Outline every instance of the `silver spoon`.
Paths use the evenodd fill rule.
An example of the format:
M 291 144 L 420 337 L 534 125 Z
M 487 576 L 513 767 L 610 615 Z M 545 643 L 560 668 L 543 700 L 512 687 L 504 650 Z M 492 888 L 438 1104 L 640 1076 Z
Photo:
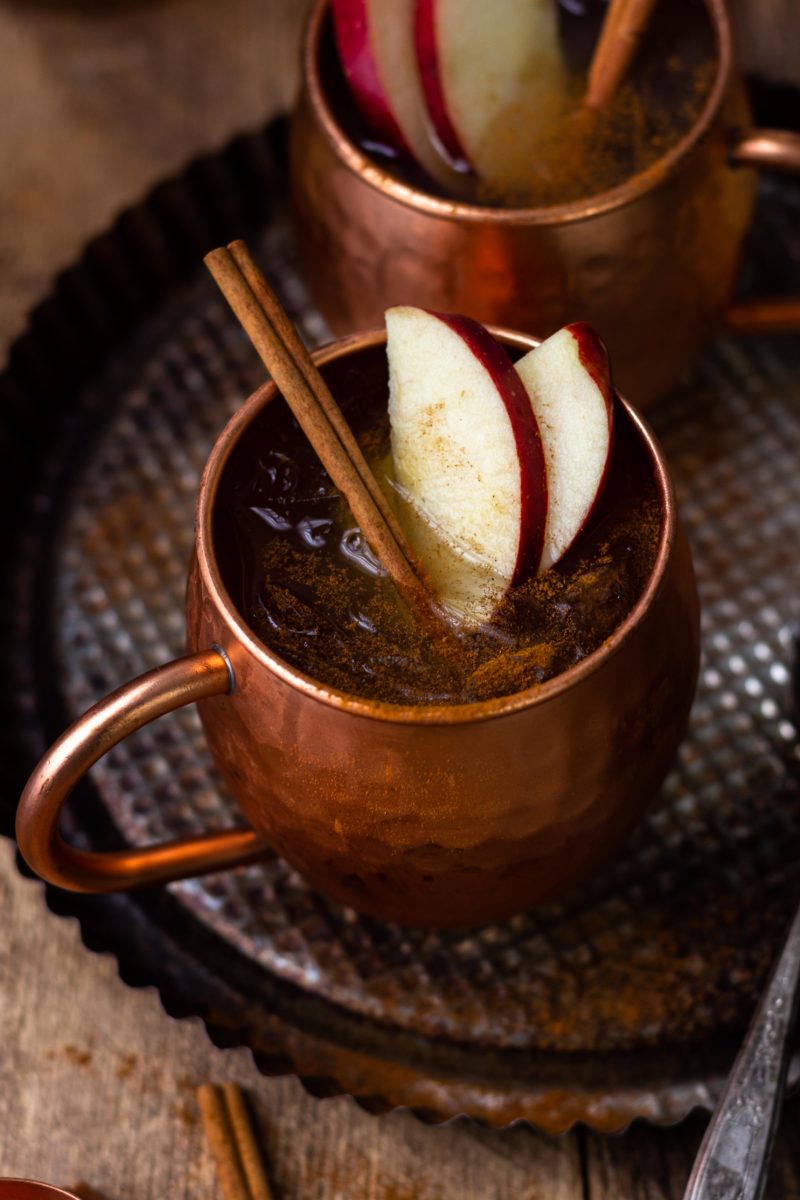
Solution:
M 698 1152 L 683 1200 L 760 1200 L 763 1194 L 784 1091 L 791 1050 L 790 1037 L 800 994 L 800 907 L 794 918 L 785 944 L 757 1008 Z

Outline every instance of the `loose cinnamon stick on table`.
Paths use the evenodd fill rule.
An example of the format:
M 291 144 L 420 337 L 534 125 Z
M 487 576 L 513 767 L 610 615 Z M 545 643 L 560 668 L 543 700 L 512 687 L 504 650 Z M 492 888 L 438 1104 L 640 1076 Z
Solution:
M 610 101 L 630 66 L 655 4 L 655 0 L 610 0 L 603 26 L 595 50 L 589 72 L 585 106 L 594 109 L 603 107 Z
M 391 509 L 334 400 L 288 319 L 242 242 L 232 243 L 236 257 L 227 247 L 214 250 L 203 259 L 334 482 L 345 497 L 368 542 L 413 612 L 442 632 L 445 628 L 443 620 L 436 615 L 433 598 L 424 580 L 423 574 Z
M 245 1098 L 241 1090 L 236 1084 L 226 1083 L 223 1088 L 223 1095 L 245 1177 L 247 1181 L 252 1200 L 274 1200 L 267 1178 L 264 1163 L 247 1110 Z
M 206 1136 L 214 1157 L 219 1181 L 225 1200 L 274 1200 L 266 1175 L 262 1159 L 241 1091 L 236 1084 L 226 1084 L 223 1089 L 209 1083 L 198 1088 L 197 1097 Z

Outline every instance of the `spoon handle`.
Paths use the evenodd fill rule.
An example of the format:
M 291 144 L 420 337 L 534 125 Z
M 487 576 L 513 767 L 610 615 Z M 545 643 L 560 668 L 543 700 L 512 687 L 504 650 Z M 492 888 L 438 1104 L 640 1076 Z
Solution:
M 684 1196 L 684 1200 L 760 1200 L 765 1187 L 770 1156 L 778 1121 L 790 1054 L 789 1037 L 797 1007 L 800 977 L 800 907 L 794 917 L 786 942 L 763 994 L 700 1147 Z

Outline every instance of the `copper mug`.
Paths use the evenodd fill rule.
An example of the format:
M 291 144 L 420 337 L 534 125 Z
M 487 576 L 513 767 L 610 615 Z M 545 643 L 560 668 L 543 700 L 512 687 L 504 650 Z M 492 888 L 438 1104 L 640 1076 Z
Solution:
M 684 731 L 695 685 L 699 657 L 698 606 L 690 552 L 676 517 L 675 502 L 664 459 L 645 424 L 623 401 L 624 412 L 652 465 L 664 514 L 656 560 L 643 593 L 631 612 L 599 650 L 545 684 L 489 701 L 443 706 L 401 706 L 337 692 L 283 662 L 248 628 L 226 590 L 214 533 L 215 498 L 233 450 L 276 393 L 271 382 L 257 391 L 232 418 L 211 453 L 201 482 L 196 512 L 196 540 L 187 593 L 188 656 L 149 672 L 108 696 L 77 721 L 49 750 L 31 776 L 19 805 L 16 836 L 29 865 L 53 883 L 77 890 L 106 891 L 187 877 L 255 860 L 271 846 L 323 894 L 373 916 L 412 925 L 470 926 L 522 911 L 559 893 L 605 863 L 656 794 Z M 206 736 L 223 779 L 253 827 L 163 845 L 100 855 L 67 845 L 58 834 L 59 812 L 72 787 L 97 759 L 129 733 L 164 713 L 197 700 Z M 351 364 L 385 362 L 385 333 L 372 332 L 333 343 L 315 356 L 333 389 L 355 385 Z M 537 344 L 526 336 L 496 331 L 514 353 Z
M 705 0 L 716 36 L 716 74 L 709 98 L 695 126 L 663 157 L 613 190 L 564 205 L 522 209 L 488 208 L 436 196 L 403 182 L 365 155 L 341 127 L 328 83 L 336 71 L 327 0 L 318 0 L 307 28 L 303 56 L 303 86 L 291 130 L 291 187 L 297 251 L 312 297 L 335 334 L 376 326 L 389 305 L 407 303 L 466 313 L 485 324 L 514 325 L 546 336 L 570 321 L 585 319 L 597 327 L 608 346 L 619 388 L 643 406 L 669 390 L 719 327 L 733 294 L 743 238 L 751 219 L 756 181 L 752 165 L 800 172 L 800 134 L 752 130 L 742 81 L 734 66 L 729 19 L 722 0 Z M 800 326 L 800 300 L 752 302 L 730 312 L 730 323 L 737 328 L 795 328 Z
M 25 1178 L 5 1178 L 0 1178 L 0 1200 L 80 1200 L 75 1194 L 52 1185 Z

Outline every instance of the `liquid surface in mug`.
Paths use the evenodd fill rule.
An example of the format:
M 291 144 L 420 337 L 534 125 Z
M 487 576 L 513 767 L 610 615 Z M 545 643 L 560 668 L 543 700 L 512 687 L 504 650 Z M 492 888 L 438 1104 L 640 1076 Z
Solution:
M 602 0 L 530 0 L 554 12 L 552 44 L 544 61 L 532 50 L 531 83 L 499 105 L 481 134 L 476 171 L 461 175 L 452 194 L 467 202 L 494 206 L 525 207 L 562 204 L 605 192 L 650 166 L 678 142 L 697 121 L 711 92 L 716 72 L 715 35 L 703 0 L 674 0 L 656 5 L 629 73 L 606 108 L 591 114 L 583 107 L 588 70 L 607 7 Z M 328 27 L 323 41 L 321 64 L 323 84 L 336 117 L 349 137 L 384 168 L 421 190 L 444 195 L 448 191 L 420 167 L 385 144 L 367 126 L 352 99 Z
M 623 409 L 617 404 L 614 446 L 605 485 L 594 516 L 573 547 L 555 567 L 511 589 L 492 620 L 475 632 L 461 632 L 446 652 L 437 648 L 429 632 L 410 614 L 367 547 L 352 516 L 281 397 L 260 412 L 234 450 L 223 473 L 215 505 L 214 545 L 224 582 L 238 611 L 260 640 L 282 659 L 319 682 L 346 693 L 401 704 L 450 704 L 471 702 L 514 693 L 556 676 L 600 647 L 634 607 L 652 571 L 663 526 L 659 495 L 650 457 Z M 380 479 L 385 484 L 389 445 L 387 366 L 384 347 L 376 347 L 352 359 L 340 359 L 325 367 L 325 377 Z

